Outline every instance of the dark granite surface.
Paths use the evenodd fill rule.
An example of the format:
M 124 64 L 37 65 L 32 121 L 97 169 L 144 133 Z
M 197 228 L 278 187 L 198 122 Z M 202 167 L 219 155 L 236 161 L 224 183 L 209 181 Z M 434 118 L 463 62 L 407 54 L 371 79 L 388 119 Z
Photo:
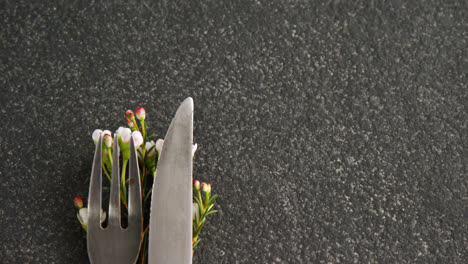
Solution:
M 220 213 L 209 220 L 194 259 L 196 263 L 465 263 L 468 258 L 468 173 L 468 5 L 466 1 L 316 1 L 185 1 L 114 1 L 104 4 L 99 1 L 0 1 L 0 94 L 1 98 L 0 157 L 0 258 L 2 263 L 87 263 L 86 245 L 76 220 L 72 199 L 76 195 L 86 196 L 94 148 L 90 135 L 95 128 L 115 129 L 124 124 L 123 111 L 141 106 L 147 108 L 150 130 L 164 135 L 179 103 L 186 97 L 193 96 L 195 104 L 195 140 L 199 145 L 194 166 L 195 177 L 213 183 L 213 191 L 219 195 L 218 206 Z

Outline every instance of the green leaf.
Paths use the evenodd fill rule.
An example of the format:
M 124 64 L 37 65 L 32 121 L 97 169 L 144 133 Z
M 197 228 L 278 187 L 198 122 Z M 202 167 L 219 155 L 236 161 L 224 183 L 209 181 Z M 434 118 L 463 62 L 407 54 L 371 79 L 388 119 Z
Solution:
M 202 207 L 200 202 L 198 198 L 196 197 L 194 197 L 195 200 L 198 206 L 199 214 L 200 217 L 202 217 Z
M 212 211 L 211 211 L 205 214 L 205 218 L 207 216 L 218 212 L 218 210 L 214 210 Z
M 203 226 L 203 223 L 201 223 L 198 229 L 199 230 L 196 230 L 195 234 L 193 234 L 194 237 L 198 236 Z
M 215 195 L 213 196 L 212 196 L 208 202 L 208 206 L 209 205 L 213 204 L 215 200 L 218 196 L 219 195 Z
M 158 136 L 158 134 L 153 134 L 149 136 L 147 136 L 147 139 L 150 139 Z
M 198 238 L 197 239 L 193 245 L 192 248 L 195 249 L 197 245 L 198 245 L 201 240 L 202 239 Z
M 111 182 L 111 178 L 109 174 L 106 169 L 106 166 L 103 166 L 103 170 L 105 173 L 109 181 L 110 182 Z M 112 173 L 112 170 L 110 170 L 110 173 Z
M 152 146 L 152 147 L 147 150 L 146 149 L 146 153 L 148 153 L 152 151 L 155 147 L 155 145 Z
M 195 221 L 195 223 L 198 229 L 198 226 L 200 222 L 200 216 L 196 216 Z
M 148 192 L 146 194 L 144 200 L 144 202 L 146 202 L 150 196 L 151 192 L 152 192 L 152 188 L 150 188 Z

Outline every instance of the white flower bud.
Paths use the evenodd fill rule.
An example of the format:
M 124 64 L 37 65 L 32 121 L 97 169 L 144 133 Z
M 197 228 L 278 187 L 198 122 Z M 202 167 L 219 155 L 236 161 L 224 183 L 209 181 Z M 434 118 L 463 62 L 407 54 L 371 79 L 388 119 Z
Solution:
M 82 207 L 77 214 L 77 217 L 82 226 L 86 226 L 87 224 L 88 218 L 88 208 L 86 207 Z M 104 212 L 101 208 L 101 211 L 100 220 L 102 224 L 105 221 L 106 217 L 106 212 Z
M 103 135 L 104 146 L 108 148 L 111 148 L 113 143 L 113 139 L 110 134 L 106 134 L 108 133 L 104 134 L 103 132 L 104 137 Z
M 194 156 L 196 149 L 197 151 L 198 144 L 194 144 L 192 148 L 192 156 Z
M 132 134 L 135 146 L 137 148 L 143 143 L 143 139 L 142 134 L 138 131 L 133 131 Z
M 112 137 L 111 131 L 107 130 L 105 130 L 101 133 L 103 133 L 103 136 L 107 134 Z
M 193 212 L 193 218 L 194 220 L 196 216 L 199 216 L 199 210 L 198 205 L 197 203 L 193 203 L 193 210 L 192 208 Z
M 121 131 L 121 136 L 120 136 L 123 143 L 129 143 L 130 141 L 130 137 L 131 139 L 132 132 L 130 128 L 123 128 Z
M 95 144 L 96 144 L 99 139 L 100 136 L 103 131 L 100 129 L 95 129 L 92 134 L 92 138 Z
M 158 139 L 155 144 L 157 146 L 155 147 L 159 154 L 161 154 L 163 148 L 164 140 L 162 139 Z
M 146 142 L 145 147 L 146 151 L 148 151 L 150 152 L 147 152 L 147 156 L 150 157 L 154 156 L 156 154 L 156 150 L 154 146 L 155 146 L 155 142 L 153 141 L 148 141 L 150 142 Z

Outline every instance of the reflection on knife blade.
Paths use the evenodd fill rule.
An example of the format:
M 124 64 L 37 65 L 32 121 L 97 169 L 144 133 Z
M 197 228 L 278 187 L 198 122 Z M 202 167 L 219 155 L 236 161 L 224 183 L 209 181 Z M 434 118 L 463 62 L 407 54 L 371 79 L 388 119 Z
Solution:
M 192 263 L 192 155 L 193 133 L 193 102 L 192 98 L 187 98 L 181 105 L 172 121 L 165 138 L 162 152 L 159 158 L 153 188 L 149 233 L 148 263 L 153 264 L 167 263 L 176 264 L 187 264 Z

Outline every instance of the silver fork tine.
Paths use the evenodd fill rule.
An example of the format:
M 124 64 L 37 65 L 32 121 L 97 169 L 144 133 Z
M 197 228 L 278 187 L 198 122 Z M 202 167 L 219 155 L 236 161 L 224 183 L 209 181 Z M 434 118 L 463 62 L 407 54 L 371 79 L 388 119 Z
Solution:
M 130 204 L 128 227 L 124 230 L 120 225 L 120 201 L 119 159 L 118 138 L 114 135 L 113 168 L 111 182 L 111 197 L 109 207 L 109 224 L 104 230 L 101 226 L 100 222 L 101 200 L 102 170 L 102 138 L 101 136 L 96 147 L 90 185 L 88 215 L 87 246 L 89 258 L 91 263 L 134 264 L 137 260 L 141 244 L 142 222 L 139 173 L 137 159 L 133 139 L 131 138 L 129 175 L 130 175 L 129 194 Z
M 132 135 L 130 142 L 130 148 L 129 171 L 129 207 L 128 224 L 129 226 L 134 225 L 141 225 L 141 217 L 137 217 L 142 214 L 142 210 L 141 191 L 139 170 L 136 149 Z
M 100 136 L 96 146 L 94 157 L 90 182 L 90 186 L 88 198 L 88 230 L 98 227 L 101 227 L 100 219 L 101 203 L 101 195 L 102 173 L 102 136 Z
M 109 211 L 108 226 L 120 226 L 121 222 L 120 218 L 121 216 L 120 201 L 120 180 L 119 157 L 119 153 L 118 138 L 117 134 L 114 134 L 114 140 L 112 166 L 111 188 L 110 192 Z

